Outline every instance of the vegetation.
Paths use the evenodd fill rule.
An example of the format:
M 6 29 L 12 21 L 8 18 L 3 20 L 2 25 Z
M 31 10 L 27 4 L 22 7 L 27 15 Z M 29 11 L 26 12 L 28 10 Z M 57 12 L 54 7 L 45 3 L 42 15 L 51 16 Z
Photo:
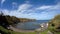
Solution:
M 0 26 L 0 34 L 2 31 L 2 34 L 36 34 L 36 32 L 17 32 L 5 29 L 4 27 Z
M 25 18 L 19 18 L 20 22 L 30 22 L 35 21 L 35 19 L 31 19 Z
M 60 34 L 59 31 L 60 33 L 60 15 L 58 15 L 54 17 L 55 18 L 51 20 L 49 24 L 49 29 L 52 33 L 56 34 Z

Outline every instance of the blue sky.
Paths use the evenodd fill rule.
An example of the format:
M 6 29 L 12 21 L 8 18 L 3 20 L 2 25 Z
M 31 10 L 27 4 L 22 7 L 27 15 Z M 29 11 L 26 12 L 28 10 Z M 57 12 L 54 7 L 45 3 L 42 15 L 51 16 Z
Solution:
M 1 11 L 6 15 L 15 16 L 21 18 L 27 18 L 41 20 L 46 20 L 54 18 L 55 15 L 60 14 L 60 0 L 0 0 L 0 11 Z

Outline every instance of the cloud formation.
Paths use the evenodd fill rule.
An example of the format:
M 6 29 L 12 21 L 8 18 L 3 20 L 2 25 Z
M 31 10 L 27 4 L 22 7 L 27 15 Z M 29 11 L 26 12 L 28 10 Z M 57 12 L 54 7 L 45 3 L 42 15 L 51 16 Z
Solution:
M 17 10 L 13 10 L 11 11 L 6 9 L 2 10 L 5 15 L 16 16 L 16 17 L 25 18 L 38 19 L 42 20 L 46 19 L 50 19 L 54 17 L 55 15 L 60 14 L 60 3 L 59 3 L 55 5 L 45 5 L 36 7 L 30 4 L 26 3 L 19 5 L 18 9 Z
M 32 5 L 26 3 L 26 4 L 19 5 L 18 10 L 17 11 L 21 12 L 25 11 L 31 7 Z
M 51 8 L 53 6 L 41 6 L 36 9 L 41 9 L 42 10 Z

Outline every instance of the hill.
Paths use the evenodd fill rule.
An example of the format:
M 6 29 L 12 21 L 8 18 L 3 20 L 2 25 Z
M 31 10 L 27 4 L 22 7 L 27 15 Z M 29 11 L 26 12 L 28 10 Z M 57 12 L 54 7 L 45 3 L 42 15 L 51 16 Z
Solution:
M 54 34 L 58 34 L 59 33 L 60 34 L 59 31 L 60 33 L 60 15 L 56 15 L 49 23 L 49 27 L 50 31 L 54 33 Z

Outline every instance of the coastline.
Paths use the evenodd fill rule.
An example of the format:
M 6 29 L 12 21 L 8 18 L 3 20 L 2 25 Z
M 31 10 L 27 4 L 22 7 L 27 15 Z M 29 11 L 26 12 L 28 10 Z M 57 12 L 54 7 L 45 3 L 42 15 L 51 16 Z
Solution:
M 18 29 L 12 26 L 9 27 L 9 28 L 14 31 L 17 32 L 34 32 L 36 30 L 26 30 Z

